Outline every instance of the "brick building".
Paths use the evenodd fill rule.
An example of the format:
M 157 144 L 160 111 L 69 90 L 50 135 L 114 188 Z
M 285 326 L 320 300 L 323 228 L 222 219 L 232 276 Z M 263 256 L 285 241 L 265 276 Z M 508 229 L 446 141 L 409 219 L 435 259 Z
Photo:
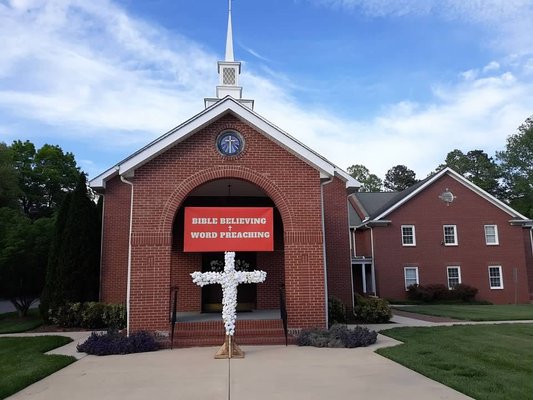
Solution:
M 222 253 L 183 252 L 184 207 L 272 207 L 274 211 L 274 251 L 238 253 L 236 257 L 256 269 L 267 271 L 266 282 L 252 287 L 240 287 L 240 302 L 250 310 L 279 310 L 280 306 L 280 288 L 284 288 L 289 329 L 327 325 L 327 296 L 332 293 L 350 306 L 352 301 L 351 272 L 347 196 L 357 189 L 358 183 L 345 172 L 253 111 L 253 100 L 242 99 L 242 90 L 238 81 L 241 65 L 233 59 L 230 12 L 225 60 L 217 63 L 220 80 L 216 98 L 205 99 L 205 109 L 92 180 L 89 185 L 104 196 L 103 233 L 101 271 L 101 301 L 126 303 L 128 310 L 128 332 L 141 329 L 169 332 L 170 288 L 178 288 L 178 312 L 191 314 L 213 311 L 220 301 L 215 287 L 201 288 L 192 283 L 190 272 L 204 270 L 222 259 Z M 245 321 L 251 330 L 254 322 Z
M 406 288 L 412 284 L 444 284 L 450 288 L 460 283 L 476 287 L 479 291 L 478 298 L 498 304 L 526 303 L 533 299 L 532 221 L 484 191 L 451 169 L 447 168 L 409 188 L 399 193 L 356 193 L 350 197 L 350 221 L 352 237 L 353 279 L 355 291 L 362 293 L 375 293 L 382 297 L 400 300 L 406 298 Z

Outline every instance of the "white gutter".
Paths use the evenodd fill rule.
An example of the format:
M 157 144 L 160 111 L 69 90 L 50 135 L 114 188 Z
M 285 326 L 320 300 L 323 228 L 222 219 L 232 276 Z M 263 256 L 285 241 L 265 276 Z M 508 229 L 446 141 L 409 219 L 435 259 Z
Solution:
M 325 328 L 327 329 L 329 325 L 329 321 L 328 310 L 329 310 L 328 303 L 328 292 L 327 271 L 326 248 L 325 221 L 324 204 L 324 194 L 323 190 L 324 186 L 332 182 L 334 178 L 332 175 L 327 181 L 321 182 L 321 211 L 322 225 L 323 247 L 323 252 L 324 274 L 324 282 L 325 310 L 326 324 Z
M 133 183 L 127 180 L 121 175 L 120 176 L 121 181 L 131 186 L 130 214 L 129 229 L 128 257 L 127 288 L 126 310 L 127 314 L 127 336 L 131 335 L 130 334 L 130 308 L 131 286 L 131 270 L 132 248 L 132 228 L 133 218 L 132 220 L 133 212 Z

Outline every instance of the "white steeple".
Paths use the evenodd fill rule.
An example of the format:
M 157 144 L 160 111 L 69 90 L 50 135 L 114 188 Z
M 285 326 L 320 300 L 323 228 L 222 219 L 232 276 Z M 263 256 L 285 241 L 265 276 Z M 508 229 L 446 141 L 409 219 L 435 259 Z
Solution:
M 232 9 L 231 11 L 232 0 L 227 0 L 229 1 L 228 26 L 227 31 L 226 44 L 225 61 L 229 61 L 234 62 L 233 43 L 232 23 L 231 14 Z
M 239 101 L 242 104 L 252 109 L 254 104 L 253 100 L 242 99 L 242 87 L 238 85 L 238 80 L 241 70 L 241 62 L 234 61 L 233 42 L 232 19 L 232 0 L 228 0 L 228 23 L 226 39 L 225 60 L 218 62 L 219 85 L 216 88 L 216 98 L 206 98 L 204 101 L 206 108 L 214 104 L 228 95 Z

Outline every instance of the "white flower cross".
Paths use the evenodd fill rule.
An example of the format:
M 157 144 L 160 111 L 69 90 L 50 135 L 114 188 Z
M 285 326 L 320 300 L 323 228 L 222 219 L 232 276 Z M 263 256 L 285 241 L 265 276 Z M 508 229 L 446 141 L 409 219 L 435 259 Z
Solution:
M 195 272 L 191 274 L 193 282 L 202 287 L 209 284 L 220 284 L 222 287 L 223 297 L 222 301 L 223 307 L 222 312 L 222 316 L 224 323 L 226 335 L 233 336 L 235 331 L 236 312 L 237 304 L 237 285 L 245 283 L 262 283 L 266 278 L 266 272 L 262 271 L 255 271 L 247 272 L 235 270 L 235 252 L 225 252 L 225 263 L 224 272 Z

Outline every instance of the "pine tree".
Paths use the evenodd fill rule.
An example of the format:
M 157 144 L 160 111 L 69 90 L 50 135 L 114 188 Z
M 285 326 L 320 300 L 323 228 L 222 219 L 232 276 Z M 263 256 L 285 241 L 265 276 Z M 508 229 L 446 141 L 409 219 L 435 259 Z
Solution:
M 99 286 L 100 223 L 96 204 L 92 201 L 88 191 L 85 174 L 81 174 L 75 190 L 67 195 L 61 207 L 57 217 L 55 235 L 52 245 L 49 258 L 45 291 L 43 295 L 43 305 L 41 309 L 45 315 L 49 307 L 54 308 L 61 304 L 68 302 L 98 301 Z

